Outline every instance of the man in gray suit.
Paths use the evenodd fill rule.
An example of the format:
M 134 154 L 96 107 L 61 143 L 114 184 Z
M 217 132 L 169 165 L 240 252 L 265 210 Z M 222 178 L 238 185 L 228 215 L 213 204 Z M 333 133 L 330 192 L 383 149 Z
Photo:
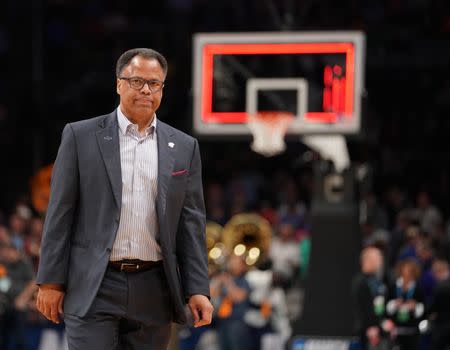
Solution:
M 40 286 L 37 301 L 37 309 L 56 324 L 64 316 L 70 349 L 90 350 L 137 349 L 166 349 L 169 340 L 171 322 L 185 323 L 187 318 L 184 310 L 187 301 L 196 327 L 210 323 L 213 308 L 209 300 L 209 287 L 205 241 L 205 212 L 202 187 L 200 154 L 197 140 L 157 119 L 155 113 L 160 104 L 167 71 L 167 62 L 162 55 L 152 49 L 134 49 L 123 53 L 116 64 L 117 92 L 120 96 L 120 106 L 110 114 L 65 125 L 52 176 L 51 195 L 45 223 L 37 282 Z

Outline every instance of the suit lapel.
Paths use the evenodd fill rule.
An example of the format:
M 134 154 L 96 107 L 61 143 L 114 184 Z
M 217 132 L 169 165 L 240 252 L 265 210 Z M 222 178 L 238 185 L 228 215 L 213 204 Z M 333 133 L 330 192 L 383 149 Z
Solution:
M 117 118 L 116 111 L 114 111 L 103 119 L 103 120 L 100 124 L 100 128 L 97 132 L 97 140 L 109 178 L 116 203 L 119 209 L 121 208 L 122 186 L 120 155 L 120 149 Z
M 104 163 L 106 168 L 113 192 L 116 203 L 120 211 L 122 199 L 122 182 L 120 156 L 119 131 L 116 112 L 115 111 L 104 118 L 100 124 L 100 128 L 97 132 L 97 139 Z M 158 168 L 158 181 L 156 207 L 160 226 L 164 224 L 163 219 L 165 215 L 168 188 L 174 163 L 174 154 L 176 146 L 171 148 L 168 143 L 173 142 L 173 132 L 162 122 L 158 119 L 157 128 Z
M 161 225 L 165 214 L 167 193 L 168 188 L 174 163 L 174 154 L 175 148 L 168 145 L 173 139 L 173 134 L 167 126 L 162 122 L 158 120 L 157 128 L 158 162 L 158 187 L 156 204 L 159 224 Z

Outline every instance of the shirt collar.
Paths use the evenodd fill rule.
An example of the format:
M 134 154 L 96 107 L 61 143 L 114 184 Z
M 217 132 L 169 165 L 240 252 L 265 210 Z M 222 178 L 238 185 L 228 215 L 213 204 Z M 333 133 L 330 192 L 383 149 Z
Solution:
M 134 125 L 123 113 L 121 110 L 120 105 L 117 108 L 117 117 L 120 131 L 121 131 L 123 135 L 126 135 L 127 129 L 129 125 Z M 156 114 L 154 114 L 154 117 L 150 126 L 149 127 L 151 130 L 150 134 L 151 133 L 156 130 L 157 118 Z

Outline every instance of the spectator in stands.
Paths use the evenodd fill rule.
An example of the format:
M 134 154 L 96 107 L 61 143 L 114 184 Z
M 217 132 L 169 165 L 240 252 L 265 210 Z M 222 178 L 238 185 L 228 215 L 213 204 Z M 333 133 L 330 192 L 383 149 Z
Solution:
M 384 307 L 387 288 L 383 278 L 383 257 L 381 252 L 378 248 L 372 247 L 367 247 L 362 251 L 360 259 L 361 267 L 361 271 L 354 279 L 352 283 L 352 294 L 354 302 L 355 326 L 354 325 L 355 332 L 359 335 L 363 349 L 368 349 L 372 346 L 379 346 L 383 340 L 383 336 L 380 323 L 384 314 Z
M 417 196 L 417 207 L 416 214 L 421 226 L 422 230 L 431 235 L 434 232 L 438 225 L 440 225 L 442 221 L 442 216 L 439 210 L 431 202 L 430 197 L 428 193 L 422 190 Z
M 449 263 L 445 260 L 438 259 L 434 262 L 432 267 L 433 273 L 437 281 L 437 285 L 434 292 L 430 306 L 429 311 L 434 318 L 434 322 L 432 330 L 432 350 L 446 350 L 450 349 L 450 270 Z
M 279 279 L 285 288 L 291 284 L 298 271 L 300 263 L 300 250 L 299 243 L 294 238 L 294 228 L 291 222 L 286 223 L 281 223 L 278 229 L 278 235 L 273 238 L 270 248 L 269 255 L 272 262 L 272 270 L 275 276 L 275 279 Z
M 207 215 L 207 219 L 215 222 L 221 225 L 225 224 L 227 220 L 225 209 L 225 200 L 223 187 L 219 184 L 213 182 L 207 185 L 205 193 L 205 202 Z
M 397 259 L 400 251 L 406 242 L 406 232 L 411 223 L 409 212 L 406 210 L 402 210 L 397 214 L 395 226 L 391 233 L 389 242 L 388 253 L 388 263 L 390 266 L 394 266 Z
M 24 244 L 25 234 L 27 226 L 27 224 L 26 220 L 17 213 L 14 213 L 10 218 L 9 222 L 9 226 L 11 239 L 12 244 L 20 251 L 24 251 Z
M 0 244 L 6 244 L 4 245 L 10 244 L 11 241 L 10 236 L 8 230 L 5 226 L 0 225 Z
M 258 191 L 262 184 L 262 176 L 256 172 L 255 173 L 241 172 L 237 172 L 232 178 L 226 189 L 227 196 L 230 207 L 230 216 L 255 208 L 258 198 Z
M 26 254 L 30 257 L 32 263 L 33 263 L 34 270 L 36 273 L 37 269 L 39 260 L 41 240 L 43 231 L 43 220 L 39 217 L 34 217 L 30 223 L 30 229 L 28 234 L 25 239 L 24 246 Z
M 389 287 L 388 296 L 388 300 L 386 306 L 386 311 L 388 316 L 396 325 L 396 344 L 400 350 L 413 350 L 418 348 L 419 340 L 419 333 L 418 324 L 423 318 L 425 309 L 424 306 L 424 292 L 418 284 L 420 276 L 420 267 L 414 259 L 409 258 L 398 263 L 396 267 L 396 281 Z
M 14 245 L 4 243 L 0 245 L 0 349 L 8 349 L 8 345 L 18 350 L 25 350 L 26 346 L 25 342 L 26 310 L 29 300 L 32 298 L 35 287 L 33 280 L 33 271 L 30 263 Z
M 421 232 L 419 227 L 415 225 L 410 225 L 406 230 L 406 238 L 405 243 L 400 250 L 400 251 L 397 257 L 397 261 L 403 260 L 408 258 L 412 258 L 416 259 L 417 258 L 416 251 L 416 245 L 420 237 Z
M 244 316 L 249 309 L 249 298 L 250 288 L 246 278 L 247 266 L 243 258 L 232 254 L 229 258 L 226 271 L 215 276 L 211 281 L 211 296 L 217 312 L 217 325 L 218 329 L 220 346 L 221 350 L 248 350 L 250 342 L 248 326 L 244 323 Z
M 307 212 L 305 204 L 300 200 L 298 195 L 299 191 L 297 184 L 291 179 L 284 186 L 282 190 L 281 203 L 278 209 L 278 217 L 280 222 L 284 223 L 288 223 L 293 226 L 294 230 L 301 229 L 308 229 L 307 224 Z
M 363 197 L 360 203 L 360 214 L 362 221 L 366 222 L 370 221 L 376 228 L 381 229 L 386 229 L 388 226 L 388 216 L 386 211 L 383 206 L 378 203 L 376 197 L 374 193 L 369 192 L 364 194 L 363 193 Z
M 379 248 L 383 251 L 387 249 L 389 242 L 389 232 L 382 228 L 376 226 L 372 218 L 368 218 L 367 222 L 362 223 L 361 227 L 363 238 L 363 246 L 366 247 L 371 246 L 375 246 Z
M 437 225 L 435 230 L 432 235 L 427 235 L 427 240 L 433 252 L 434 258 L 438 257 L 444 260 L 450 261 L 450 220 L 448 223 L 448 228 L 446 225 L 447 223 L 443 220 L 441 224 Z
M 434 260 L 434 252 L 429 239 L 425 238 L 420 238 L 416 244 L 416 255 L 422 272 L 418 283 L 424 292 L 425 302 L 427 304 L 429 303 L 435 284 L 435 279 L 432 272 L 432 267 Z
M 387 190 L 386 197 L 386 210 L 389 220 L 389 227 L 399 224 L 399 217 L 400 213 L 406 213 L 406 209 L 408 206 L 406 196 L 404 190 L 397 186 L 392 186 Z
M 277 214 L 275 210 L 272 206 L 269 200 L 261 200 L 259 210 L 259 214 L 267 220 L 268 220 L 271 225 L 273 225 L 277 224 L 278 220 L 278 218 Z
M 273 279 L 273 274 L 268 263 L 260 265 L 260 269 L 256 268 L 249 271 L 245 277 L 250 285 L 251 290 L 249 298 L 251 306 L 244 318 L 246 323 L 250 326 L 252 341 L 252 347 L 248 350 L 275 349 L 284 349 L 284 345 L 291 335 L 292 330 L 289 323 L 288 312 L 288 307 L 286 301 L 286 295 L 283 289 L 275 285 Z

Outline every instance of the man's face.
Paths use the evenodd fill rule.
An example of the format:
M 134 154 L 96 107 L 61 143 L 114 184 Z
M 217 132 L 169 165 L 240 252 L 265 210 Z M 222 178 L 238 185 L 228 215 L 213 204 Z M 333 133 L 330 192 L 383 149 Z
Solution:
M 288 240 L 292 238 L 294 233 L 294 229 L 292 225 L 290 224 L 283 224 L 280 226 L 279 233 L 280 237 L 284 239 L 284 240 Z
M 156 111 L 161 103 L 162 95 L 162 88 L 159 92 L 152 93 L 147 83 L 139 90 L 131 88 L 129 82 L 123 79 L 117 79 L 117 92 L 120 96 L 120 103 L 122 108 L 122 112 L 128 117 L 141 119 L 142 118 L 150 118 Z M 135 77 L 142 78 L 148 80 L 157 80 L 163 82 L 165 79 L 165 75 L 163 70 L 159 63 L 156 59 L 147 59 L 138 55 L 134 57 L 126 67 L 121 72 L 120 77 L 128 78 Z
M 20 254 L 15 248 L 11 247 L 4 247 L 0 248 L 0 259 L 5 262 L 9 263 L 13 263 L 18 261 L 19 259 L 20 261 Z
M 237 256 L 231 255 L 228 262 L 228 269 L 230 273 L 234 276 L 239 276 L 246 271 L 246 267 L 245 263 L 242 258 Z
M 23 233 L 24 229 L 25 231 L 26 222 L 22 218 L 15 214 L 11 216 L 10 223 L 11 231 L 18 234 Z
M 363 253 L 361 261 L 361 267 L 363 272 L 367 274 L 371 274 L 375 273 L 381 269 L 383 265 L 383 260 L 382 256 L 379 251 L 372 249 L 368 249 Z
M 444 281 L 448 279 L 450 275 L 450 272 L 447 265 L 444 265 L 439 262 L 436 263 L 435 262 L 432 269 L 433 275 L 437 281 Z
M 409 264 L 405 264 L 401 269 L 400 274 L 402 278 L 408 281 L 415 280 L 415 277 L 413 268 Z

